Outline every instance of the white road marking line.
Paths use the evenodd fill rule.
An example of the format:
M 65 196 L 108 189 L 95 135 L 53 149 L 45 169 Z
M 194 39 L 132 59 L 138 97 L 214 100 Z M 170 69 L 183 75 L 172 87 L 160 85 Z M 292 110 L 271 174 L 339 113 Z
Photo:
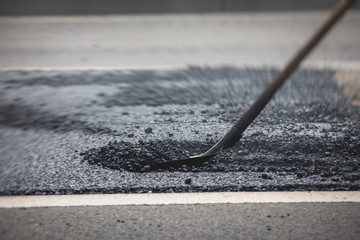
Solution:
M 0 196 L 0 208 L 20 208 L 43 207 L 76 206 L 97 206 L 120 205 L 159 205 L 182 204 L 204 204 L 227 203 L 293 203 L 316 202 L 360 202 L 360 191 L 315 191 L 305 192 L 300 191 L 296 192 L 225 192 L 203 193 L 168 193 L 134 194 L 94 194 L 72 195 L 52 195 L 30 196 Z

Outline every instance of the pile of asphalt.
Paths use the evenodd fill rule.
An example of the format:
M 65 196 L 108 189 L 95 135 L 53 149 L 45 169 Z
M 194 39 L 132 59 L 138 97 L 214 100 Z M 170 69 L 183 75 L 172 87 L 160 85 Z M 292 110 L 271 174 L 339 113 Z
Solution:
M 267 68 L 239 68 L 227 67 L 213 68 L 191 67 L 186 69 L 166 71 L 11 71 L 0 73 L 0 154 L 0 194 L 44 194 L 142 192 L 232 191 L 301 190 L 357 190 L 360 185 L 360 107 L 353 104 L 334 81 L 335 71 L 306 69 L 299 70 L 289 79 L 245 133 L 239 143 L 202 165 L 183 166 L 156 170 L 148 168 L 151 164 L 184 158 L 204 152 L 222 136 L 251 104 L 278 70 Z
M 333 139 L 326 137 L 320 142 L 317 137 L 293 137 L 289 136 L 269 137 L 261 133 L 257 133 L 220 154 L 213 159 L 201 165 L 195 164 L 159 169 L 157 171 L 210 172 L 265 172 L 260 176 L 265 179 L 272 179 L 271 175 L 291 173 L 299 178 L 319 175 L 324 178 L 329 178 L 335 182 L 340 180 L 337 174 L 341 174 L 342 179 L 350 181 L 360 180 L 359 163 L 360 150 L 359 146 L 360 130 L 346 130 L 343 137 Z M 133 143 L 113 141 L 99 148 L 93 148 L 79 154 L 90 164 L 112 169 L 139 172 L 153 171 L 149 165 L 184 158 L 201 153 L 210 147 L 214 142 L 205 143 L 201 142 L 176 141 L 169 139 L 153 141 Z M 287 131 L 289 135 L 299 132 L 300 128 L 289 127 Z M 307 130 L 317 130 L 319 127 L 309 125 Z M 322 131 L 326 134 L 337 129 L 330 129 Z M 336 162 L 331 159 L 338 159 Z
M 93 165 L 97 165 L 102 167 L 119 170 L 124 169 L 129 171 L 144 172 L 151 170 L 151 164 L 161 163 L 188 157 L 201 151 L 205 148 L 200 148 L 204 143 L 196 142 L 192 143 L 175 141 L 170 139 L 165 141 L 152 141 L 146 142 L 139 140 L 137 144 L 121 141 L 123 142 L 111 141 L 105 146 L 98 148 L 93 148 L 85 152 L 80 153 L 84 160 Z M 164 170 L 175 170 L 179 171 L 200 170 L 195 168 L 190 168 L 184 165 L 185 166 L 179 168 L 161 169 Z

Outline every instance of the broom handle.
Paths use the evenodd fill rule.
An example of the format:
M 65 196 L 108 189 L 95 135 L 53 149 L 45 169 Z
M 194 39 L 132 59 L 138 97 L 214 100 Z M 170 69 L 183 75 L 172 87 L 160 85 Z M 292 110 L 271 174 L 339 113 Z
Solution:
M 300 63 L 309 53 L 346 11 L 356 0 L 342 0 L 336 5 L 332 11 L 329 16 L 323 24 L 309 40 L 297 53 L 288 63 L 281 73 L 275 77 L 267 88 L 236 123 L 233 127 L 240 133 L 242 134 L 248 126 L 249 126 L 262 110 L 285 81 L 292 72 L 297 68 Z

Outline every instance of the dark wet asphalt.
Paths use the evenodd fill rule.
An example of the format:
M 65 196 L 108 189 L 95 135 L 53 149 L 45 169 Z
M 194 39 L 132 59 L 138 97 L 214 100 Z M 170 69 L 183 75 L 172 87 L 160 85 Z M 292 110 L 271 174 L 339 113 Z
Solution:
M 0 73 L 0 189 L 1 195 L 16 194 L 47 194 L 80 193 L 214 191 L 273 190 L 358 190 L 360 185 L 360 126 L 359 121 L 360 107 L 351 104 L 351 100 L 346 97 L 333 80 L 336 71 L 303 69 L 295 73 L 249 128 L 238 145 L 216 158 L 205 166 L 193 167 L 154 172 L 129 172 L 125 163 L 146 164 L 158 160 L 159 155 L 165 159 L 170 157 L 193 154 L 205 149 L 222 136 L 251 103 L 276 73 L 276 69 L 260 68 L 208 68 L 192 67 L 187 69 L 163 71 L 37 71 L 28 72 L 14 71 Z

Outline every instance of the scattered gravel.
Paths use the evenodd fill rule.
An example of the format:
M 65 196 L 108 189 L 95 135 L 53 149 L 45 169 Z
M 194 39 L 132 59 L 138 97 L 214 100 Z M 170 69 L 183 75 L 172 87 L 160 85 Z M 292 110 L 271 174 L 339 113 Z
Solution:
M 56 71 L 2 72 L 0 86 L 0 194 L 49 194 L 96 193 L 219 191 L 326 190 L 358 190 L 360 186 L 360 107 L 352 104 L 333 81 L 334 71 L 304 69 L 296 72 L 248 129 L 239 144 L 201 165 L 154 170 L 149 168 L 149 164 L 183 158 L 204 152 L 222 136 L 254 100 L 277 70 L 266 68 L 253 69 L 225 67 L 221 68 L 192 68 L 168 71 Z

